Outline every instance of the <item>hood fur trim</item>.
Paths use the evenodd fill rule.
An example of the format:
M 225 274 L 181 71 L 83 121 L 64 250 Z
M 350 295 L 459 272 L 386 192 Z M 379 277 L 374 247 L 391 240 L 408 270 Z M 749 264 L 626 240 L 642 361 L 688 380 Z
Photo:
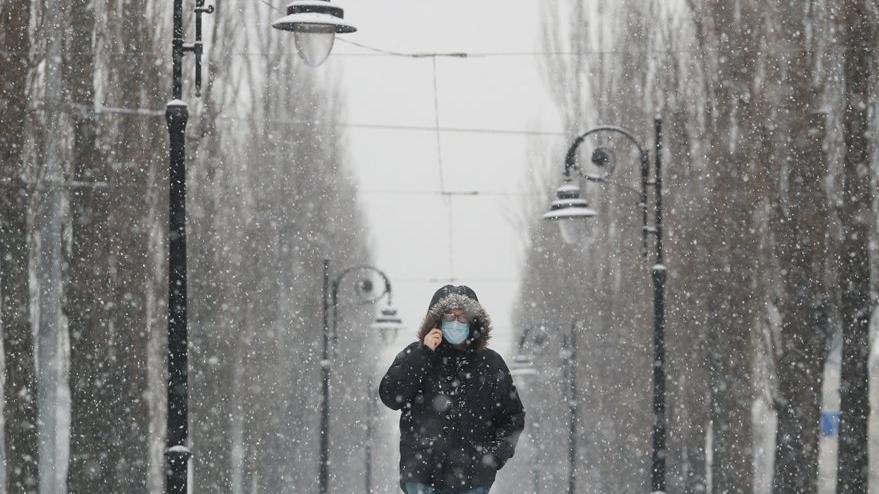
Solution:
M 457 308 L 463 309 L 470 321 L 471 335 L 468 339 L 471 345 L 478 349 L 485 348 L 489 340 L 492 327 L 491 319 L 479 302 L 461 294 L 453 293 L 442 298 L 429 309 L 419 334 L 419 341 L 423 340 L 424 336 L 434 327 L 438 327 L 444 313 Z

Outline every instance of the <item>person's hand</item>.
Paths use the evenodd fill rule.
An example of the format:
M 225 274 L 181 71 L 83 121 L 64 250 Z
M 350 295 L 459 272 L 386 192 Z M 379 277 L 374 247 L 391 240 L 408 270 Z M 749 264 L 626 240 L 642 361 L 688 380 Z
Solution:
M 442 334 L 441 330 L 437 328 L 434 328 L 424 337 L 423 344 L 432 350 L 436 350 L 437 347 L 441 344 L 442 340 Z

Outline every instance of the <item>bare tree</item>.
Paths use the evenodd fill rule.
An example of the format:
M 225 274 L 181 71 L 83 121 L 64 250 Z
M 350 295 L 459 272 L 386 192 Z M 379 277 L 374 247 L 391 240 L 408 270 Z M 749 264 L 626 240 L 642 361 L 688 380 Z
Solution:
M 38 460 L 36 376 L 28 278 L 29 244 L 28 210 L 31 191 L 26 181 L 27 173 L 24 158 L 26 152 L 28 120 L 28 83 L 30 72 L 31 35 L 29 29 L 31 18 L 31 2 L 6 0 L 0 4 L 0 65 L 4 66 L 0 74 L 0 124 L 4 129 L 0 134 L 0 176 L 3 192 L 0 197 L 0 295 L 5 369 L 4 400 L 6 488 L 8 492 L 34 493 L 38 488 Z
M 746 1 L 733 4 L 723 1 L 706 1 L 699 7 L 691 7 L 698 26 L 697 35 L 709 99 L 706 117 L 709 121 L 705 158 L 711 179 L 709 202 L 706 213 L 707 227 L 712 229 L 714 240 L 709 248 L 712 254 L 701 284 L 705 288 L 712 436 L 712 491 L 726 493 L 751 492 L 753 483 L 751 435 L 751 404 L 754 396 L 752 382 L 752 334 L 761 295 L 755 292 L 755 260 L 758 244 L 755 232 L 754 215 L 759 196 L 753 156 L 757 134 L 753 86 L 761 33 L 758 2 Z
M 150 463 L 148 353 L 151 331 L 148 308 L 157 286 L 152 279 L 164 275 L 153 271 L 151 248 L 161 248 L 151 243 L 154 222 L 166 208 L 159 207 L 165 166 L 167 132 L 161 118 L 131 112 L 115 114 L 102 131 L 112 152 L 108 157 L 113 167 L 111 177 L 112 194 L 108 205 L 111 215 L 105 238 L 109 251 L 106 261 L 110 279 L 107 296 L 112 309 L 109 314 L 111 344 L 106 355 L 111 369 L 105 386 L 107 400 L 101 408 L 119 419 L 117 426 L 112 428 L 108 451 L 111 459 L 109 479 L 111 492 L 141 493 L 147 490 Z M 128 0 L 118 0 L 106 4 L 102 43 L 107 62 L 103 98 L 108 106 L 137 110 L 160 108 L 165 99 L 162 72 L 155 69 L 162 49 L 150 19 L 158 14 L 153 4 Z
M 820 111 L 824 85 L 821 70 L 822 44 L 818 1 L 804 4 L 778 4 L 769 10 L 766 21 L 779 27 L 769 36 L 767 70 L 769 85 L 758 96 L 766 113 L 763 143 L 771 212 L 769 224 L 779 271 L 778 303 L 781 325 L 770 352 L 777 383 L 773 397 L 777 418 L 773 483 L 773 492 L 813 493 L 817 491 L 818 469 L 818 427 L 822 402 L 821 396 L 824 367 L 830 335 L 829 291 L 825 279 L 828 238 L 829 206 L 824 184 L 829 171 L 826 149 L 826 115 Z
M 707 357 L 709 349 L 706 343 L 705 272 L 710 265 L 713 235 L 708 223 L 704 205 L 708 203 L 708 192 L 702 183 L 709 178 L 709 171 L 699 156 L 704 130 L 700 125 L 698 116 L 707 98 L 702 90 L 704 74 L 697 58 L 688 55 L 695 45 L 690 12 L 669 17 L 666 31 L 659 33 L 668 52 L 661 60 L 658 91 L 661 102 L 667 153 L 666 182 L 668 189 L 666 200 L 668 214 L 666 221 L 669 280 L 668 293 L 668 395 L 669 439 L 667 456 L 669 460 L 668 491 L 690 494 L 704 493 L 708 490 L 706 442 L 709 422 L 708 362 Z
M 112 340 L 109 308 L 111 304 L 105 291 L 106 281 L 111 278 L 107 261 L 111 250 L 107 238 L 110 217 L 111 173 L 107 162 L 98 148 L 98 124 L 94 110 L 95 102 L 94 78 L 96 63 L 94 41 L 96 21 L 93 2 L 85 0 L 68 0 L 68 23 L 77 27 L 68 32 L 64 53 L 66 99 L 72 110 L 71 121 L 73 138 L 70 203 L 71 241 L 66 260 L 68 277 L 65 290 L 65 312 L 67 316 L 70 346 L 69 382 L 71 398 L 70 454 L 66 489 L 72 493 L 96 492 L 111 488 L 114 473 L 106 445 L 111 443 L 110 429 L 102 425 L 106 405 L 111 399 L 107 385 L 114 365 L 110 360 Z
M 873 56 L 875 20 L 867 0 L 844 0 L 839 4 L 837 28 L 842 56 L 844 84 L 843 138 L 845 143 L 842 194 L 839 212 L 842 234 L 838 264 L 841 283 L 840 310 L 842 318 L 843 344 L 840 390 L 841 406 L 841 419 L 839 441 L 837 491 L 841 494 L 867 493 L 868 463 L 868 418 L 870 414 L 868 387 L 869 321 L 874 306 L 870 298 L 869 230 L 871 223 L 872 187 L 869 170 L 867 137 L 869 85 Z

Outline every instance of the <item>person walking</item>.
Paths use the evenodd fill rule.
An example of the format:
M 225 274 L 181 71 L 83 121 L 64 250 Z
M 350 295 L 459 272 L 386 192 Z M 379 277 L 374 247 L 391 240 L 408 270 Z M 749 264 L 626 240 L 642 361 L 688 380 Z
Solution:
M 379 391 L 382 402 L 391 409 L 400 411 L 400 488 L 407 494 L 488 494 L 498 472 L 513 455 L 519 435 L 524 428 L 525 413 L 508 368 L 502 357 L 487 347 L 492 327 L 491 322 L 473 290 L 466 286 L 445 285 L 433 295 L 416 341 L 399 353 L 381 381 Z

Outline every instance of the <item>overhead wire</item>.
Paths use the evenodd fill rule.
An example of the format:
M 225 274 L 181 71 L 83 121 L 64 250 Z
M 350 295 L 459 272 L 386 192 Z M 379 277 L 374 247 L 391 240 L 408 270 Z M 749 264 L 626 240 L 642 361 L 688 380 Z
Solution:
M 495 135 L 510 135 L 562 137 L 570 137 L 567 133 L 560 131 L 541 131 L 510 129 L 466 127 L 451 127 L 431 125 L 383 124 L 348 122 L 335 122 L 338 126 L 348 128 L 357 128 L 383 130 L 401 130 L 421 132 L 436 132 L 437 128 L 440 132 L 449 133 L 465 133 Z M 51 106 L 52 111 L 63 111 L 94 115 L 115 114 L 150 117 L 164 117 L 166 110 L 149 108 L 133 108 L 97 105 L 93 106 L 78 104 L 59 104 Z M 290 125 L 302 125 L 312 123 L 303 120 L 283 119 L 265 119 L 265 122 Z M 251 118 L 237 115 L 225 115 L 221 114 L 216 117 L 222 121 L 251 121 Z
M 455 279 L 454 258 L 454 231 L 453 196 L 446 193 L 443 165 L 440 125 L 438 80 L 437 69 L 437 57 L 431 57 L 432 63 L 434 117 L 437 159 L 440 189 L 447 214 L 447 232 L 449 275 L 450 279 Z
M 363 57 L 391 57 L 417 59 L 434 58 L 448 58 L 467 59 L 490 58 L 531 57 L 553 57 L 557 56 L 568 57 L 602 56 L 661 55 L 704 53 L 712 52 L 712 49 L 672 50 L 610 50 L 570 51 L 512 51 L 508 52 L 496 51 L 492 52 L 464 51 L 436 52 L 432 51 L 422 52 L 402 52 L 377 48 L 338 36 L 338 41 L 363 49 L 369 52 L 333 52 L 332 58 Z M 107 56 L 116 57 L 156 57 L 162 55 L 153 51 L 137 50 L 103 50 L 98 54 L 101 58 Z M 239 57 L 274 57 L 280 55 L 276 52 L 264 51 L 234 51 L 228 55 Z M 22 53 L 16 50 L 0 49 L 0 54 L 29 56 L 35 54 L 30 52 Z M 77 51 L 66 51 L 67 54 L 90 54 L 93 52 Z M 205 43 L 205 50 L 209 51 L 212 45 Z
M 277 7 L 271 3 L 266 0 L 258 0 L 259 2 L 264 4 L 270 7 L 272 10 L 279 11 L 283 12 L 283 10 Z
M 363 189 L 358 192 L 362 194 L 379 195 L 429 195 L 470 197 L 487 196 L 514 197 L 543 195 L 537 192 L 530 192 L 514 191 L 510 192 L 491 190 L 483 190 L 479 189 L 456 191 L 426 190 L 381 189 Z
M 341 42 L 372 52 L 371 55 L 388 56 L 408 58 L 431 58 L 433 86 L 434 128 L 410 125 L 352 124 L 340 124 L 340 126 L 396 130 L 433 131 L 435 135 L 438 173 L 440 189 L 437 193 L 442 197 L 446 209 L 449 277 L 452 283 L 455 279 L 454 246 L 455 229 L 454 224 L 454 209 L 453 198 L 457 196 L 499 195 L 486 191 L 450 191 L 446 189 L 442 147 L 442 132 L 465 132 L 489 134 L 540 135 L 566 135 L 558 132 L 519 131 L 503 129 L 442 128 L 440 124 L 440 115 L 437 58 L 462 58 L 494 56 L 534 56 L 540 54 L 523 52 L 513 53 L 490 53 L 444 52 L 408 53 L 378 48 L 343 38 L 337 37 Z M 144 116 L 163 116 L 165 111 L 139 108 L 100 107 L 91 109 L 95 114 L 110 113 Z M 240 52 L 235 55 L 252 56 L 268 56 L 268 53 Z M 219 116 L 220 120 L 250 120 L 242 117 Z M 257 0 L 275 10 L 280 10 L 266 0 Z M 361 56 L 369 54 L 355 54 L 336 54 L 336 56 Z M 89 108 L 79 105 L 78 112 L 89 111 Z M 295 124 L 295 121 L 286 121 L 282 123 Z

